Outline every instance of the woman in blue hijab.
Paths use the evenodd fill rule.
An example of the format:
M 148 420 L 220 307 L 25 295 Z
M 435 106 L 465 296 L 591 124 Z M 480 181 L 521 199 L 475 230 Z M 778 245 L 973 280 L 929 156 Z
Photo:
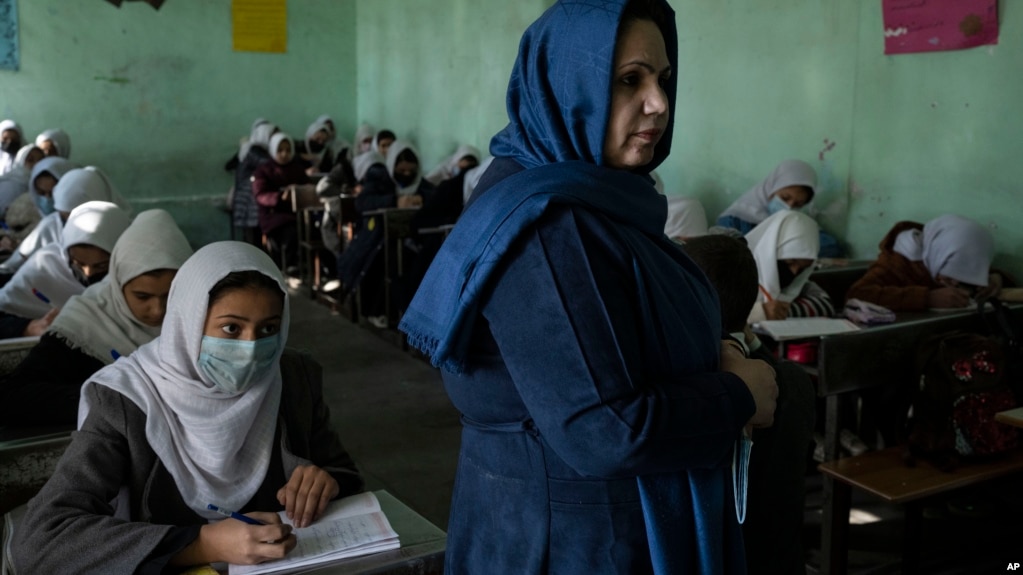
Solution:
M 493 162 L 431 267 L 399 327 L 441 368 L 446 390 L 463 417 L 462 444 L 449 524 L 446 564 L 447 573 L 743 573 L 745 568 L 732 483 L 733 447 L 744 425 L 770 425 L 777 391 L 770 368 L 721 343 L 719 301 L 705 276 L 662 232 L 668 208 L 647 175 L 668 156 L 672 134 L 670 115 L 676 92 L 677 44 L 673 13 L 664 0 L 560 0 L 524 33 L 508 90 L 509 125 L 490 142 Z

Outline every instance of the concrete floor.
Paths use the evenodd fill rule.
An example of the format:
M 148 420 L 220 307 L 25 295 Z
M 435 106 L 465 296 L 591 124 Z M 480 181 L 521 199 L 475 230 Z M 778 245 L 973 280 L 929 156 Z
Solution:
M 292 297 L 291 346 L 308 350 L 324 367 L 325 395 L 341 438 L 365 476 L 368 489 L 386 489 L 436 525 L 446 530 L 460 438 L 459 415 L 447 398 L 437 371 L 399 346 L 393 332 L 382 332 L 359 326 L 299 293 Z M 922 564 L 924 572 L 946 575 L 1003 572 L 1009 562 L 1023 562 L 1023 541 L 1018 518 L 1023 515 L 1023 490 L 1018 476 L 990 486 L 989 491 L 1002 493 L 999 513 L 974 519 L 951 516 L 944 511 L 944 502 L 937 502 L 924 522 Z M 854 506 L 862 513 L 880 520 L 850 527 L 849 573 L 856 574 L 898 573 L 902 534 L 901 509 L 855 493 Z M 821 493 L 819 473 L 807 476 L 807 503 L 804 539 L 809 573 L 815 573 L 819 558 Z

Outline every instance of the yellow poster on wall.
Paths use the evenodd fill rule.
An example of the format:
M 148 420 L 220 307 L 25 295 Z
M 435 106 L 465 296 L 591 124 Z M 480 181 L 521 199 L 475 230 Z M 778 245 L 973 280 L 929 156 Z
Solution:
M 285 53 L 287 49 L 287 0 L 232 0 L 233 46 L 234 51 L 247 51 Z

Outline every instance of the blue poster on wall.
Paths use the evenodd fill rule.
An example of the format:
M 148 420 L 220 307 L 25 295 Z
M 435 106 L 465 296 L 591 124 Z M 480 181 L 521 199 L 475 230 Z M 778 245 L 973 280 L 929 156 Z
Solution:
M 19 66 L 18 29 L 17 12 L 17 0 L 0 0 L 0 69 L 17 70 Z

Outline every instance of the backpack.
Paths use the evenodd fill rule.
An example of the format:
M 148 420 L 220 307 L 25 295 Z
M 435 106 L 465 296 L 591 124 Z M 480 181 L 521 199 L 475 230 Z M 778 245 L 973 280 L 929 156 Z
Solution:
M 912 465 L 917 457 L 923 457 L 942 470 L 951 470 L 964 460 L 993 456 L 1017 448 L 1018 432 L 1016 428 L 995 421 L 995 413 L 1016 407 L 1018 401 L 1005 382 L 1006 360 L 1001 343 L 996 339 L 969 332 L 954 331 L 931 336 L 923 340 L 918 349 L 919 386 L 912 394 L 912 414 L 908 422 L 906 463 Z

